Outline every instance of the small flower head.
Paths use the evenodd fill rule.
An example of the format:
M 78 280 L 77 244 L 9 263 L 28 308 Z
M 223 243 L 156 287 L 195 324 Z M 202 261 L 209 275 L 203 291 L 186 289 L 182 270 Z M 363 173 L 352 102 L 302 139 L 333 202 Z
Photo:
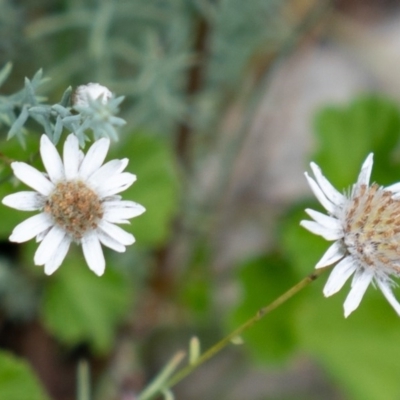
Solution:
M 363 165 L 357 181 L 348 196 L 342 195 L 330 184 L 316 164 L 311 163 L 311 168 L 316 179 L 312 179 L 306 172 L 306 177 L 311 188 L 317 198 L 327 211 L 329 216 L 307 208 L 306 212 L 315 221 L 302 221 L 301 225 L 312 232 L 334 242 L 328 249 L 315 268 L 322 268 L 338 262 L 331 273 L 324 289 L 324 296 L 330 296 L 340 290 L 348 279 L 353 275 L 351 289 L 344 304 L 344 312 L 346 317 L 358 307 L 367 288 L 371 282 L 376 284 L 396 311 L 400 316 L 400 305 L 393 295 L 391 288 L 394 284 L 390 276 L 400 276 L 400 202 L 392 192 L 397 190 L 395 185 L 388 188 L 383 188 L 374 183 L 370 186 L 369 181 L 373 163 L 373 157 L 370 153 Z
M 99 100 L 105 105 L 112 97 L 112 93 L 108 88 L 97 83 L 89 83 L 86 85 L 82 85 L 77 87 L 73 95 L 72 100 L 74 106 L 87 107 L 90 105 L 90 101 Z
M 41 139 L 40 152 L 47 174 L 42 173 L 31 166 L 22 162 L 13 162 L 11 166 L 17 178 L 35 190 L 20 192 L 6 196 L 2 203 L 13 208 L 25 211 L 40 211 L 40 213 L 29 218 L 16 226 L 10 237 L 11 241 L 19 243 L 27 241 L 35 237 L 40 244 L 34 256 L 35 265 L 44 265 L 45 274 L 52 274 L 63 262 L 72 241 L 82 245 L 84 256 L 90 269 L 100 276 L 104 273 L 105 261 L 101 244 L 118 252 L 125 252 L 125 246 L 134 244 L 134 236 L 114 224 L 119 223 L 129 223 L 128 219 L 138 216 L 145 211 L 144 207 L 131 201 L 123 201 L 118 194 L 131 186 L 136 179 L 135 175 L 123 171 L 128 163 L 127 159 L 109 161 L 103 165 L 109 146 L 109 139 L 101 138 L 90 147 L 85 157 L 79 149 L 78 140 L 72 133 L 65 142 L 62 160 L 55 147 L 45 134 Z

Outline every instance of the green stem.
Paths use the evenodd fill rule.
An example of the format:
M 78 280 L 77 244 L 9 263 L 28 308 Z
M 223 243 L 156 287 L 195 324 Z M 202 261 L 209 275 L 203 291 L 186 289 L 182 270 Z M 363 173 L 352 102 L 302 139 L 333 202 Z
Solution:
M 218 353 L 235 339 L 261 319 L 287 301 L 301 290 L 319 277 L 327 268 L 321 268 L 309 275 L 268 305 L 259 309 L 255 315 L 214 345 L 204 353 L 194 362 L 181 369 L 168 380 L 165 387 L 169 388 L 175 385 L 191 373 L 201 365 Z
M 165 382 L 168 378 L 176 369 L 185 356 L 185 352 L 180 351 L 172 358 L 155 379 L 147 387 L 138 397 L 137 400 L 147 400 L 152 398 L 156 395 L 165 390 L 166 390 Z M 166 392 L 168 396 L 168 391 L 166 391 Z
M 80 360 L 78 366 L 77 378 L 78 382 L 77 387 L 78 385 L 77 392 L 77 400 L 90 400 L 90 375 L 88 362 L 85 360 Z

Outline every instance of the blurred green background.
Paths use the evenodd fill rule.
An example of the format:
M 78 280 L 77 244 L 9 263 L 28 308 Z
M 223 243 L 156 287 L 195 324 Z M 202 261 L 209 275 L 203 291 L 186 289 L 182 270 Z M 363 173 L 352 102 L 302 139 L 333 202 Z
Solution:
M 26 218 L 26 214 L 0 206 L 0 398 L 10 400 L 77 400 L 76 368 L 81 359 L 89 360 L 93 400 L 132 400 L 179 349 L 187 349 L 191 336 L 198 336 L 204 350 L 311 272 L 329 244 L 298 226 L 306 208 L 320 209 L 302 175 L 313 159 L 337 188 L 346 191 L 354 183 L 366 154 L 375 152 L 372 180 L 384 185 L 400 181 L 400 82 L 397 67 L 400 57 L 400 9 L 395 1 L 243 0 L 0 0 L 0 67 L 11 61 L 14 69 L 0 90 L 0 112 L 4 96 L 22 89 L 25 76 L 31 78 L 41 67 L 49 80 L 38 90 L 51 104 L 59 101 L 66 88 L 95 81 L 126 97 L 119 115 L 127 120 L 107 159 L 129 157 L 129 169 L 139 180 L 122 196 L 144 205 L 148 211 L 126 227 L 138 240 L 123 255 L 106 251 L 107 273 L 99 279 L 87 269 L 80 248 L 74 247 L 59 270 L 50 278 L 32 264 L 36 243 L 17 245 L 6 241 L 14 226 Z M 228 347 L 172 390 L 178 400 L 318 400 L 394 400 L 400 398 L 400 320 L 378 291 L 371 286 L 357 311 L 345 320 L 342 305 L 350 285 L 328 300 L 322 295 L 327 273 L 246 333 L 242 345 Z M 15 138 L 7 142 L 8 122 L 0 119 L 0 196 L 23 189 L 12 177 L 9 160 L 21 160 L 43 168 L 37 155 L 41 126 L 28 122 L 25 150 Z

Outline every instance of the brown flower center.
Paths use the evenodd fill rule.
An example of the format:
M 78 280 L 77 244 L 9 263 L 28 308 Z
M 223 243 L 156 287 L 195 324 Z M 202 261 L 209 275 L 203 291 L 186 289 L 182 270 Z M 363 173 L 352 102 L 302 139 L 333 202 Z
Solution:
M 54 190 L 49 196 L 44 207 L 44 211 L 51 215 L 56 224 L 58 225 L 70 234 L 74 240 L 80 240 L 87 231 L 97 228 L 99 222 L 103 215 L 103 210 L 101 201 L 98 195 L 84 183 L 80 181 L 71 181 L 67 182 L 61 182 L 57 184 Z
M 383 190 L 378 185 L 374 184 L 369 187 L 365 185 L 361 185 L 354 194 L 345 213 L 344 219 L 345 223 L 344 236 L 344 242 L 349 252 L 363 263 L 371 266 L 387 268 L 393 273 L 400 274 L 400 201 L 392 199 L 393 193 Z

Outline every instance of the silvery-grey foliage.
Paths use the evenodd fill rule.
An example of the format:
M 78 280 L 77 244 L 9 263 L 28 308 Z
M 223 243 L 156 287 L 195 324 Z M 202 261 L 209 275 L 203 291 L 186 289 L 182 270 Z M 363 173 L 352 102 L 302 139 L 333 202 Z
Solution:
M 68 2 L 68 7 L 54 6 L 55 13 L 35 13 L 37 17 L 26 22 L 25 30 L 28 47 L 48 60 L 53 87 L 57 90 L 68 82 L 94 80 L 125 94 L 127 99 L 124 111 L 131 129 L 143 129 L 164 134 L 174 133 L 177 126 L 185 125 L 202 132 L 212 132 L 220 109 L 224 107 L 243 80 L 243 73 L 252 69 L 252 65 L 275 51 L 286 40 L 290 24 L 285 5 L 289 0 L 254 0 L 250 1 L 234 0 L 141 0 L 99 1 L 84 0 Z M 73 44 L 69 45 L 58 41 L 66 34 Z M 52 49 L 65 49 L 57 52 L 49 51 L 49 43 Z M 32 0 L 29 5 L 36 9 L 37 5 Z
M 45 103 L 46 99 L 38 94 L 37 89 L 49 79 L 44 77 L 41 69 L 31 79 L 25 78 L 24 88 L 11 95 L 0 95 L 0 127 L 3 125 L 9 128 L 7 139 L 17 137 L 21 144 L 25 144 L 25 135 L 29 132 L 26 126 L 30 119 L 36 121 L 41 127 L 43 132 L 51 139 L 53 143 L 57 144 L 64 130 L 75 134 L 78 138 L 81 148 L 89 140 L 88 133 L 92 131 L 94 140 L 104 137 L 118 140 L 117 129 L 125 124 L 125 120 L 116 116 L 119 111 L 119 106 L 125 97 L 113 97 L 106 103 L 96 100 L 89 100 L 87 107 L 75 106 L 71 104 L 72 87 L 67 88 L 58 103 L 52 104 Z M 11 72 L 12 66 L 9 62 L 0 71 L 0 88 Z

